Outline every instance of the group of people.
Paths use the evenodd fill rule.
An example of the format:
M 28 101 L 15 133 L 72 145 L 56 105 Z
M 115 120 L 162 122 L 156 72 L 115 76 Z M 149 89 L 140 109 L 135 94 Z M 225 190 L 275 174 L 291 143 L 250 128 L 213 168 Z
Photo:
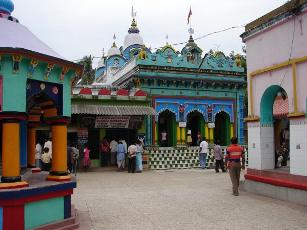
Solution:
M 222 150 L 218 140 L 216 142 L 213 147 L 214 154 L 215 158 L 215 170 L 217 174 L 221 167 L 222 172 L 226 172 L 224 161 L 225 158 L 226 167 L 229 171 L 230 176 L 233 187 L 233 195 L 238 197 L 239 193 L 238 190 L 239 186 L 241 169 L 245 169 L 245 161 L 244 148 L 238 145 L 238 141 L 237 137 L 231 137 L 231 145 L 227 147 L 225 157 Z M 200 142 L 200 146 L 199 159 L 201 168 L 205 170 L 206 164 L 206 160 L 208 152 L 208 143 L 205 139 Z
M 142 172 L 143 169 L 142 162 L 143 144 L 141 140 L 138 140 L 128 147 L 126 142 L 123 138 L 118 141 L 114 139 L 109 143 L 107 139 L 108 138 L 104 138 L 101 143 L 101 148 L 100 146 L 101 154 L 101 166 L 112 166 L 116 164 L 119 171 L 125 170 L 127 164 L 129 173 Z
M 50 138 L 46 138 L 46 140 L 45 141 L 39 140 L 36 145 L 35 150 L 35 165 L 37 168 L 41 168 L 44 171 L 50 171 L 51 167 L 52 155 L 52 143 Z M 42 144 L 43 143 L 45 144 Z
M 41 140 L 37 141 L 37 143 L 35 149 L 35 167 L 40 168 L 44 171 L 49 171 L 51 170 L 52 158 L 52 143 L 51 138 L 47 138 L 45 142 Z M 74 146 L 68 146 L 67 149 L 67 166 L 68 172 L 76 174 L 78 165 L 78 160 L 80 156 L 79 151 L 79 149 Z M 84 169 L 88 169 L 90 166 L 91 161 L 90 160 L 90 152 L 87 142 L 84 146 L 84 153 L 83 158 L 82 165 Z

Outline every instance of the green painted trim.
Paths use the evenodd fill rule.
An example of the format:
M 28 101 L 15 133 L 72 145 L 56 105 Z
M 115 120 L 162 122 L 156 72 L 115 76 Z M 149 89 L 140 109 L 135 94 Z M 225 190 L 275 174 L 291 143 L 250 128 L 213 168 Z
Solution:
M 273 104 L 278 92 L 283 89 L 279 86 L 277 85 L 273 85 L 267 88 L 262 96 L 260 104 L 260 123 L 263 125 L 272 125 L 273 123 Z
M 25 204 L 25 214 L 24 212 L 25 220 L 25 229 L 33 229 L 34 227 L 38 227 L 38 226 L 50 223 L 64 219 L 64 197 L 58 197 L 56 198 L 55 198 L 33 202 Z

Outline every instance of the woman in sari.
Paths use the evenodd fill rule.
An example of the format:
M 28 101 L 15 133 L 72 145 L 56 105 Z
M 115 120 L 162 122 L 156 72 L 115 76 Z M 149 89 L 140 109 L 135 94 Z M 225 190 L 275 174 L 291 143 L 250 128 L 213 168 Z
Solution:
M 136 172 L 141 173 L 143 169 L 142 163 L 142 159 L 143 147 L 142 143 L 139 139 L 136 144 L 137 149 L 136 152 Z

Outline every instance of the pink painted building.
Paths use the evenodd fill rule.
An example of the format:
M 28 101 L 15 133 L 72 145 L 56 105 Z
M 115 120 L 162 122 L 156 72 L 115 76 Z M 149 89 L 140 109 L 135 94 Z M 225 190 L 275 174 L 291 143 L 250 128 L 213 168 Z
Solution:
M 245 186 L 247 190 L 283 199 L 301 203 L 296 197 L 300 197 L 307 206 L 307 121 L 306 116 L 307 80 L 306 76 L 307 70 L 307 0 L 293 0 L 246 25 L 246 30 L 241 36 L 246 45 L 247 54 L 249 114 L 246 120 L 248 124 L 249 167 L 246 176 Z

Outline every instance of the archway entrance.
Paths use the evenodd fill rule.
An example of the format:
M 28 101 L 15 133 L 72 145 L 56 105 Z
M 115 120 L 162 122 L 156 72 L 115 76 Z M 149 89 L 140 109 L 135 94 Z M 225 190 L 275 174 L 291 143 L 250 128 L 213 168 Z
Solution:
M 290 144 L 289 146 L 290 139 L 290 135 L 289 120 L 287 116 L 289 112 L 289 108 L 288 97 L 286 91 L 281 87 L 277 85 L 274 85 L 268 88 L 267 88 L 262 97 L 260 107 L 261 121 L 261 146 L 270 146 L 268 150 L 270 154 L 270 158 L 263 158 L 262 160 L 267 169 L 280 168 L 284 170 L 290 170 Z
M 222 112 L 217 113 L 215 117 L 214 139 L 214 141 L 215 143 L 218 139 L 220 141 L 220 145 L 222 146 L 226 146 L 229 145 L 230 141 L 230 118 L 228 114 L 226 112 L 222 111 Z
M 194 112 L 189 113 L 187 117 L 187 130 L 190 130 L 191 132 L 192 144 L 190 145 L 194 146 L 198 146 L 199 145 L 198 140 L 198 134 L 200 134 L 202 138 L 203 134 L 204 120 L 203 116 L 200 112 L 196 111 L 192 111 Z
M 159 115 L 158 122 L 158 126 L 159 142 L 160 146 L 165 147 L 172 147 L 176 145 L 176 119 L 175 114 L 171 112 L 168 110 L 166 110 Z M 162 140 L 162 136 L 164 135 L 164 137 L 166 132 L 166 140 Z

